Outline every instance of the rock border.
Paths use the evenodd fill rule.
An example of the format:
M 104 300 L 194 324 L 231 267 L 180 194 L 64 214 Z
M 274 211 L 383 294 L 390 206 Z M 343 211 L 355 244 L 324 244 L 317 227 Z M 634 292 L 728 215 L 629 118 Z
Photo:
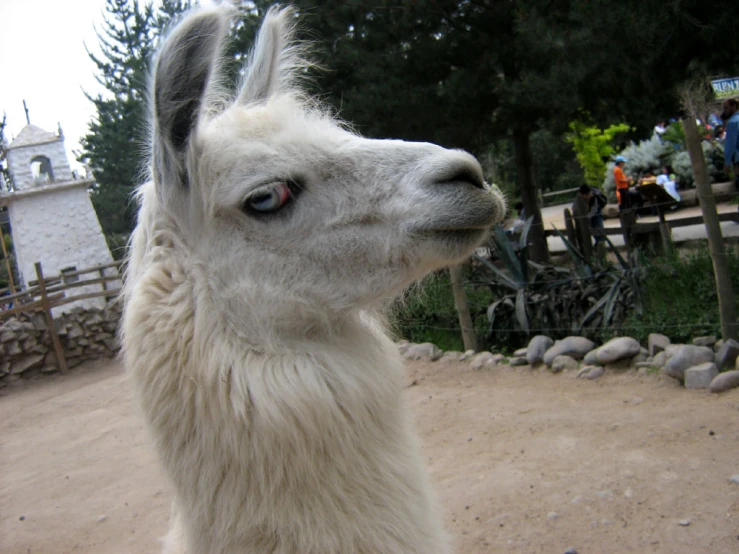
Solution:
M 510 359 L 503 354 L 486 351 L 444 352 L 432 343 L 415 344 L 404 340 L 397 343 L 400 352 L 407 360 L 441 361 L 443 365 L 453 361 L 467 363 L 471 370 L 482 370 L 502 365 L 520 368 L 527 367 L 545 370 L 555 373 L 571 373 L 576 378 L 596 380 L 606 373 L 637 372 L 640 376 L 659 373 L 674 379 L 689 389 L 705 389 L 717 393 L 739 387 L 739 344 L 735 341 L 717 341 L 715 337 L 697 337 L 692 344 L 671 344 L 669 339 L 663 335 L 650 334 L 646 348 L 630 337 L 616 337 L 599 346 L 584 337 L 573 336 L 556 341 L 544 335 L 537 335 L 531 339 L 527 348 L 518 349 Z

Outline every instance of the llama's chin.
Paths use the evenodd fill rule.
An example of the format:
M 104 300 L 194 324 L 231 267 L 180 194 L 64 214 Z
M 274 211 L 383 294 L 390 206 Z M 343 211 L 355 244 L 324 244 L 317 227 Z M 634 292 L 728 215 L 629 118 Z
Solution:
M 475 248 L 482 244 L 488 235 L 490 229 L 484 228 L 474 228 L 472 229 L 450 229 L 428 230 L 419 234 L 419 238 L 425 246 L 429 248 L 432 257 L 446 263 L 454 263 L 466 258 L 471 255 Z

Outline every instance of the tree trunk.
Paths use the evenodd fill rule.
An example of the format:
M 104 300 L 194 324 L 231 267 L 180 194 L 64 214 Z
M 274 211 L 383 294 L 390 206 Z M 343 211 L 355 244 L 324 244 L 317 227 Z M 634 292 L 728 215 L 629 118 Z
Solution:
M 532 261 L 539 263 L 547 263 L 549 258 L 546 237 L 544 230 L 533 171 L 533 162 L 530 145 L 530 129 L 520 127 L 513 131 L 513 136 L 516 165 L 518 174 L 519 190 L 527 219 L 533 216 L 534 220 L 528 236 L 529 242 L 529 256 Z
M 701 145 L 701 140 L 694 116 L 690 116 L 682 120 L 687 148 L 689 152 L 699 200 L 707 233 L 709 248 L 712 259 L 718 297 L 722 335 L 724 340 L 737 339 L 737 322 L 734 295 L 731 283 L 730 274 L 715 202 L 709 182 L 705 159 Z
M 477 351 L 476 337 L 467 299 L 462 280 L 461 267 L 456 265 L 449 268 L 450 277 L 455 303 L 457 309 L 462 335 L 465 350 L 472 350 Z

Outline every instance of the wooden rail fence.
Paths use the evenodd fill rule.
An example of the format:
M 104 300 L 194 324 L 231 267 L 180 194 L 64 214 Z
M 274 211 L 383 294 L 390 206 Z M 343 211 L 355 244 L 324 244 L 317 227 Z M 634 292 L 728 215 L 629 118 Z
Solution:
M 53 320 L 52 309 L 78 301 L 96 298 L 112 299 L 120 294 L 120 286 L 109 288 L 109 284 L 119 283 L 121 279 L 119 271 L 122 262 L 114 262 L 49 277 L 44 276 L 42 264 L 38 261 L 35 265 L 37 279 L 29 282 L 29 288 L 17 293 L 0 297 L 0 321 L 21 313 L 44 313 L 44 314 L 61 373 L 67 372 L 67 366 L 58 332 Z M 75 289 L 92 286 L 99 285 L 101 290 L 74 294 Z M 105 270 L 116 269 L 114 274 L 106 275 Z

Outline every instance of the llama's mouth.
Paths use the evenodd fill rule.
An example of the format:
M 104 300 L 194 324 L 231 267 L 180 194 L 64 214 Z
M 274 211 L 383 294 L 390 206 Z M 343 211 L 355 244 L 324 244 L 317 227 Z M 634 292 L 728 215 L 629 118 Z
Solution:
M 436 242 L 442 243 L 459 248 L 468 248 L 471 246 L 483 241 L 489 230 L 486 226 L 485 228 L 439 229 L 425 229 L 414 233 L 414 237 L 421 240 L 430 240 Z

